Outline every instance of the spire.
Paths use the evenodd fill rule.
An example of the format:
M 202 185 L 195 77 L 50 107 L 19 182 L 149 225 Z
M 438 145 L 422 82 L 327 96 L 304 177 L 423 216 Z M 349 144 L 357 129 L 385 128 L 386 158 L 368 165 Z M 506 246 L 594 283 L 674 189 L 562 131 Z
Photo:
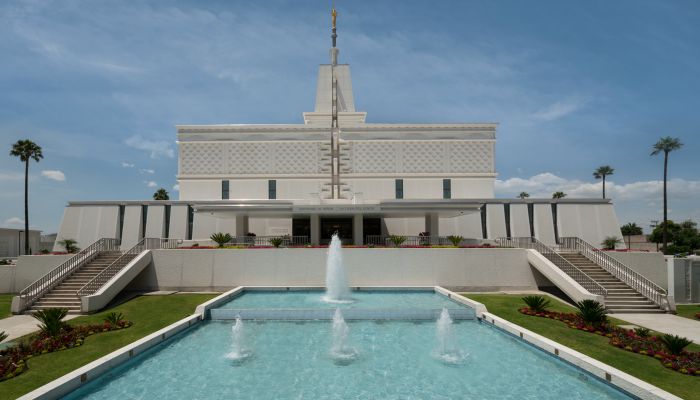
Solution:
M 331 13 L 332 19 L 332 48 L 330 49 L 331 63 L 333 65 L 337 65 L 337 62 L 339 50 L 336 47 L 337 32 L 336 31 L 336 21 L 338 13 L 333 6 Z

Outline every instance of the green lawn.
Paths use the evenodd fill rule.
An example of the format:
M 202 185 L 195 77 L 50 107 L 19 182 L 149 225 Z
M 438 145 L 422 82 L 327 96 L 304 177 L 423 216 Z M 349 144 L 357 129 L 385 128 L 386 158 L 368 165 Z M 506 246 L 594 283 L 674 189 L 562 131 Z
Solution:
M 0 319 L 9 317 L 11 314 L 10 310 L 11 304 L 12 299 L 14 295 L 8 294 L 0 294 Z
M 686 399 L 697 399 L 700 392 L 700 378 L 684 375 L 663 367 L 659 361 L 651 357 L 640 355 L 617 348 L 608 344 L 608 338 L 569 328 L 563 322 L 521 314 L 517 310 L 525 305 L 520 301 L 521 295 L 473 294 L 465 293 L 464 295 L 485 305 L 490 312 L 525 328 L 542 335 L 621 370 L 676 395 Z M 552 311 L 570 312 L 575 309 L 556 301 L 552 301 Z M 700 351 L 700 346 L 694 345 L 690 350 Z
M 696 321 L 700 321 L 700 319 L 698 319 L 694 316 L 698 313 L 700 313 L 700 304 L 695 304 L 691 305 L 677 305 L 677 315 L 695 320 Z
M 76 348 L 43 355 L 33 358 L 28 361 L 29 370 L 17 377 L 0 383 L 0 399 L 14 399 L 92 361 L 164 327 L 193 313 L 196 306 L 214 297 L 214 294 L 176 294 L 168 296 L 142 296 L 106 311 L 88 316 L 81 317 L 68 321 L 72 324 L 102 322 L 104 315 L 112 311 L 121 312 L 126 318 L 134 323 L 131 327 L 127 329 L 97 334 L 87 337 L 83 345 Z

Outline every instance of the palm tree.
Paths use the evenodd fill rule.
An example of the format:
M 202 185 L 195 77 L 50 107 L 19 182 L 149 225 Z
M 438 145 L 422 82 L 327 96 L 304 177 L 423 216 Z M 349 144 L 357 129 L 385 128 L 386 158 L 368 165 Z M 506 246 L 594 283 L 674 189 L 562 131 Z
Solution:
M 602 184 L 603 190 L 603 199 L 607 198 L 606 197 L 605 190 L 606 180 L 606 176 L 613 175 L 614 173 L 614 168 L 611 167 L 607 165 L 603 166 L 601 166 L 596 169 L 593 174 L 594 178 L 597 179 L 602 179 L 603 185 Z
M 564 192 L 559 191 L 552 193 L 552 198 L 555 199 L 561 199 L 567 196 Z
M 680 149 L 683 145 L 678 138 L 673 138 L 668 136 L 659 139 L 654 145 L 651 154 L 652 156 L 660 154 L 662 151 L 664 154 L 664 169 L 663 192 L 663 246 L 662 248 L 665 252 L 667 245 L 667 180 L 668 160 L 669 152 Z
M 153 199 L 156 200 L 169 200 L 169 195 L 166 189 L 162 188 L 159 188 L 153 195 Z
M 636 235 L 642 235 L 643 233 L 642 228 L 640 227 L 635 223 L 628 223 L 622 226 L 621 227 L 621 232 L 623 236 L 627 236 L 628 240 L 628 244 L 627 245 L 628 249 L 631 249 L 631 236 Z
M 530 197 L 530 194 L 526 192 L 521 192 L 518 196 L 518 198 L 523 199 Z
M 10 154 L 12 156 L 19 157 L 21 161 L 25 163 L 25 186 L 24 217 L 25 227 L 24 231 L 25 237 L 25 254 L 29 254 L 30 250 L 29 245 L 29 224 L 28 201 L 28 179 L 29 163 L 32 158 L 38 163 L 43 156 L 41 147 L 30 140 L 18 140 L 12 147 Z

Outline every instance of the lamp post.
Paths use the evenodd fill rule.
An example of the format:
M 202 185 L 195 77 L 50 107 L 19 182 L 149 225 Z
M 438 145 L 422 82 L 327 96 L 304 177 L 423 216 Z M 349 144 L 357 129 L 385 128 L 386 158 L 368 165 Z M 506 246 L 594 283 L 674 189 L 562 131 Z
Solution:
M 18 253 L 17 257 L 19 257 L 21 254 L 21 234 L 25 231 L 21 230 L 18 230 Z

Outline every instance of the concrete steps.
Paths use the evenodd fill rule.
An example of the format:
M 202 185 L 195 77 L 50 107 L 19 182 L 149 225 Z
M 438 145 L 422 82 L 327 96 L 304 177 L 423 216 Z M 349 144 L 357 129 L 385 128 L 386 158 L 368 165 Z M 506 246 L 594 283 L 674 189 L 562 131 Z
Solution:
M 664 311 L 656 304 L 633 289 L 616 277 L 583 255 L 578 253 L 561 251 L 559 254 L 568 261 L 582 271 L 608 291 L 608 295 L 605 297 L 604 302 L 607 310 L 611 313 L 664 313 Z
M 121 252 L 103 252 L 84 265 L 74 272 L 33 304 L 29 310 L 33 311 L 52 308 L 67 308 L 70 313 L 79 313 L 81 310 L 81 300 L 77 293 L 82 287 L 115 261 L 121 256 Z

